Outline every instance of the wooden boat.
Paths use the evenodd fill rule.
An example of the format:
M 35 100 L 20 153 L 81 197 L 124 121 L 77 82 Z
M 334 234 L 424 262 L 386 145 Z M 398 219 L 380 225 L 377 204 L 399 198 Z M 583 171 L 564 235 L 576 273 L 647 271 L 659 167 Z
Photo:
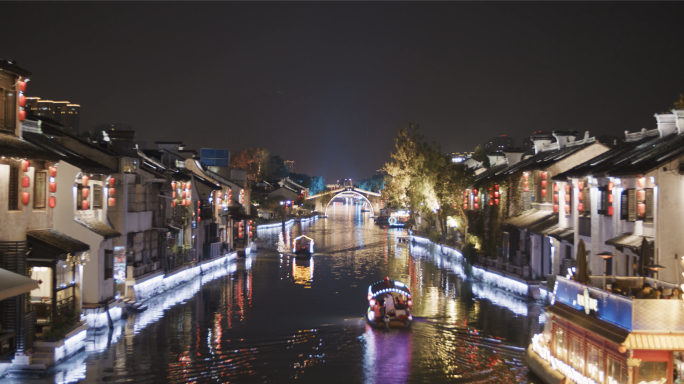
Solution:
M 412 308 L 412 302 L 410 289 L 403 283 L 386 277 L 386 278 L 369 286 L 368 295 L 369 306 L 366 317 L 367 322 L 372 326 L 378 328 L 409 328 L 413 320 L 411 312 Z M 386 313 L 385 299 L 389 299 L 388 295 L 391 296 L 394 303 L 394 309 Z
M 294 256 L 298 258 L 305 257 L 310 257 L 314 252 L 314 240 L 307 236 L 303 235 L 302 236 L 296 237 L 293 241 L 293 247 L 292 252 L 296 255 Z

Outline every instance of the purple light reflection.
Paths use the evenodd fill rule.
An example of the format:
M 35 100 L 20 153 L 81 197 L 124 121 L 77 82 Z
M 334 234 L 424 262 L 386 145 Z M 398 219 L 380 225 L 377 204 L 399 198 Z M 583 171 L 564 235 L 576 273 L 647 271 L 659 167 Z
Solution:
M 374 329 L 366 324 L 366 331 L 364 334 L 364 359 L 363 363 L 364 369 L 365 383 L 373 384 L 380 383 L 404 383 L 408 382 L 410 375 L 412 349 L 411 348 L 413 332 L 403 330 L 393 330 L 387 331 Z

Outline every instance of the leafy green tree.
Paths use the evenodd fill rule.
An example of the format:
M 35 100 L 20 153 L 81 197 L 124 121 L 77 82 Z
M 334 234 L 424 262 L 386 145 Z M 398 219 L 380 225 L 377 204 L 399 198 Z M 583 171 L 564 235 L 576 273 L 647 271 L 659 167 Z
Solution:
M 317 194 L 326 190 L 326 184 L 324 178 L 320 176 L 314 176 L 311 180 L 309 187 L 309 195 L 313 195 Z

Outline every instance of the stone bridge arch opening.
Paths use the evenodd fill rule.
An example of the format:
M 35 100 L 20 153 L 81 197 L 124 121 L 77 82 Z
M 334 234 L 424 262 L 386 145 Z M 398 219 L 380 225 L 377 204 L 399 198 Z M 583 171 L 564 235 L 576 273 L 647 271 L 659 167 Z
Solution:
M 370 208 L 370 213 L 372 218 L 373 216 L 374 218 L 375 214 L 373 205 L 369 199 L 363 194 L 354 190 L 342 190 L 334 195 L 327 204 L 325 208 L 324 213 L 327 217 L 327 210 L 329 206 L 333 201 L 336 198 L 341 195 L 352 194 L 358 196 L 359 196 L 367 203 Z

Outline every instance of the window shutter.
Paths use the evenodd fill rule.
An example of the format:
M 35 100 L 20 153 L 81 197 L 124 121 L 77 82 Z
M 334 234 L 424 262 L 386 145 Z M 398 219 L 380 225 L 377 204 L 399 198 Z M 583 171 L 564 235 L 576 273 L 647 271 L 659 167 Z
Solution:
M 647 222 L 653 222 L 654 218 L 654 191 L 651 187 L 651 189 L 646 189 L 645 192 L 645 199 L 646 209 L 644 221 Z
M 591 209 L 590 188 L 586 187 L 582 190 L 582 194 L 583 212 L 585 214 L 590 214 L 591 210 Z
M 102 208 L 102 186 L 100 185 L 94 185 L 93 188 L 93 208 Z
M 82 193 L 82 189 L 85 188 L 81 185 L 78 185 L 77 190 L 77 197 L 76 201 L 77 205 L 77 210 L 82 210 L 82 199 L 83 201 Z
M 8 210 L 18 210 L 19 208 L 18 201 L 19 203 L 19 189 L 18 185 L 19 177 L 19 168 L 10 168 L 8 198 Z
M 626 190 L 622 192 L 621 197 L 620 203 L 621 211 L 621 220 L 627 220 L 628 218 L 628 202 L 627 204 L 628 198 L 628 194 Z
M 637 219 L 637 201 L 636 190 L 634 189 L 629 189 L 627 190 L 628 194 L 627 202 L 628 216 L 628 221 L 636 221 Z

